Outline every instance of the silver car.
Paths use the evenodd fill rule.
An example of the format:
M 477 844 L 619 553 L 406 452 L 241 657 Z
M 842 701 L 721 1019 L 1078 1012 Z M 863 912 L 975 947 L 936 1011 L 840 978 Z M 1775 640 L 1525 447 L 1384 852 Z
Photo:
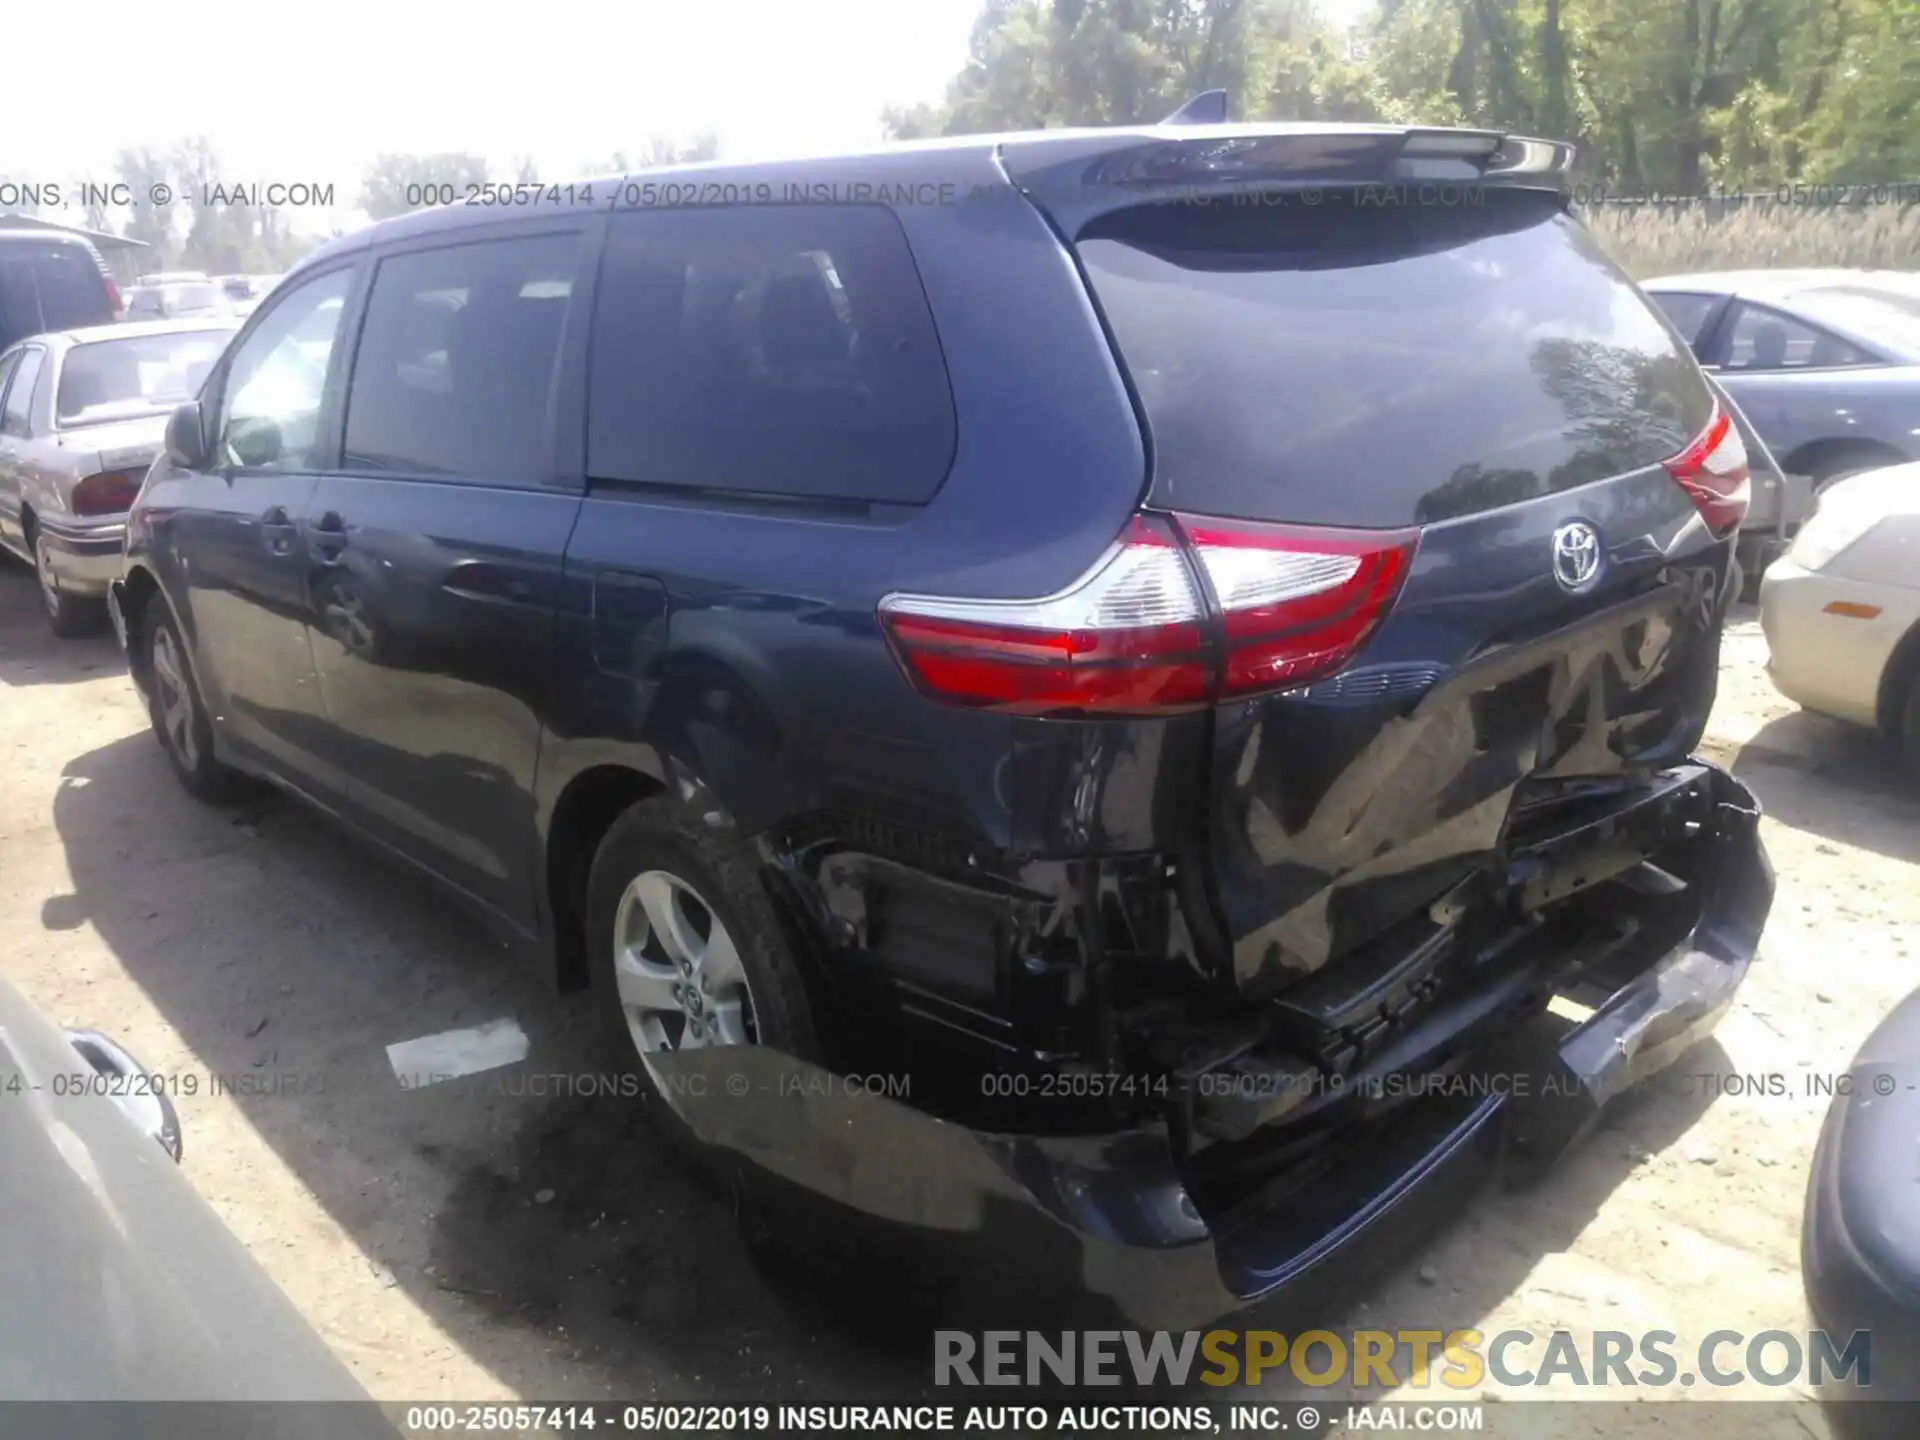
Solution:
M 51 628 L 61 636 L 80 634 L 103 621 L 106 589 L 118 572 L 127 510 L 163 440 L 168 416 L 176 405 L 193 397 L 240 322 L 228 321 L 106 325 L 28 337 L 0 355 L 0 545 L 36 566 Z
M 1920 458 L 1920 276 L 1885 270 L 1803 269 L 1670 276 L 1643 282 L 1643 288 L 1692 346 L 1698 360 L 1738 402 L 1788 474 L 1810 475 L 1817 487 L 1856 472 Z
M 214 319 L 239 318 L 226 292 L 212 280 L 203 279 L 197 281 L 175 282 L 137 286 L 127 294 L 124 318 L 130 322 L 179 319 Z

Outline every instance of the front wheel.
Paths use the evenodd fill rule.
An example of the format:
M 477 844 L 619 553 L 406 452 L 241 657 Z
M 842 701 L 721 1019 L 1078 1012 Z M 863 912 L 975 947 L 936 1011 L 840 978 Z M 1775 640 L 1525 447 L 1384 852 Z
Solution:
M 637 802 L 614 823 L 599 846 L 588 877 L 585 918 L 595 1000 L 617 1061 L 645 1076 L 653 1113 L 671 1139 L 685 1146 L 691 1134 L 672 1106 L 665 1084 L 675 1052 L 721 1046 L 769 1046 L 789 1056 L 816 1063 L 822 1058 L 808 992 L 795 956 L 750 850 L 727 842 L 669 795 Z
M 177 627 L 157 595 L 146 607 L 142 639 L 147 684 L 146 689 L 151 725 L 173 770 L 188 793 L 202 800 L 224 799 L 235 791 L 239 776 L 215 758 L 211 727 Z

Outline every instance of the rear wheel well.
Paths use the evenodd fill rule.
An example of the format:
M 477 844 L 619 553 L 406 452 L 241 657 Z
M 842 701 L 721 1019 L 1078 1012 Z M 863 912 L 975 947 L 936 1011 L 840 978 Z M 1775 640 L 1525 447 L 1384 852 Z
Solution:
M 590 976 L 585 937 L 585 900 L 588 875 L 599 844 L 614 822 L 636 802 L 663 791 L 663 783 L 638 771 L 609 764 L 586 770 L 569 782 L 555 806 L 546 844 L 546 886 L 548 910 L 552 925 L 557 984 L 563 992 L 587 988 Z
M 1844 438 L 1827 438 L 1805 443 L 1780 461 L 1783 472 L 1812 476 L 1817 482 L 1847 471 L 1903 462 L 1909 458 L 1893 446 L 1878 441 Z
M 122 583 L 121 606 L 128 639 L 128 664 L 137 682 L 144 691 L 148 686 L 146 648 L 135 639 L 143 634 L 147 607 L 158 592 L 158 583 L 146 568 L 136 567 L 128 571 Z

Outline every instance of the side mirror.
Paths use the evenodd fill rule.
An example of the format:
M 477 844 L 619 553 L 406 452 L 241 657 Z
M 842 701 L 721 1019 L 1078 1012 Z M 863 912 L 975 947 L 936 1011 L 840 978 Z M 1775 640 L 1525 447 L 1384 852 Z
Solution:
M 164 447 L 167 458 L 176 467 L 193 471 L 205 470 L 208 458 L 202 411 L 198 401 L 189 401 L 178 406 L 170 416 L 165 435 Z

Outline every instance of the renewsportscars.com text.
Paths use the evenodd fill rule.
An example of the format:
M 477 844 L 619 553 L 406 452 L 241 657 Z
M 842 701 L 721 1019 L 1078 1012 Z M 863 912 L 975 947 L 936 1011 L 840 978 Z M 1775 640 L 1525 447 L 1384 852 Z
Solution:
M 1871 1385 L 1871 1334 L 1863 1329 L 1838 1340 L 1824 1332 L 1714 1330 L 1689 1345 L 1672 1331 L 1596 1331 L 1584 1342 L 1572 1331 L 1505 1330 L 1489 1337 L 1478 1329 L 1309 1330 L 1293 1336 L 1267 1330 L 1155 1331 L 935 1331 L 934 1383 L 941 1386 L 1086 1385 L 1258 1385 L 1269 1377 L 1309 1385 L 1475 1389 L 1490 1381 L 1507 1387 L 1728 1387 L 1749 1381 L 1775 1388 L 1799 1382 Z

